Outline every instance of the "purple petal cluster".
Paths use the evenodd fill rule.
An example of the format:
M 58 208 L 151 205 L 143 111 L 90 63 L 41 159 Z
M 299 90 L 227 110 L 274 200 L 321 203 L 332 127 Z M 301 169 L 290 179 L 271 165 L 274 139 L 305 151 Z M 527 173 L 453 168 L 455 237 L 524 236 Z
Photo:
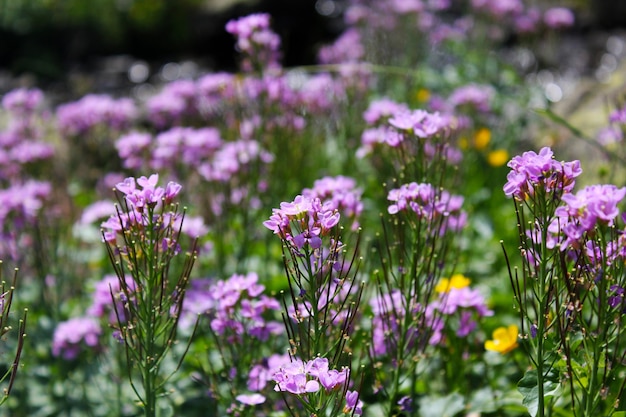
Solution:
M 265 287 L 258 283 L 258 275 L 252 272 L 245 275 L 236 274 L 225 280 L 216 281 L 208 290 L 208 299 L 203 301 L 194 296 L 196 307 L 205 305 L 209 308 L 203 312 L 211 316 L 211 328 L 216 335 L 225 336 L 229 343 L 236 343 L 246 335 L 265 342 L 272 335 L 280 334 L 285 330 L 281 323 L 267 319 L 267 316 L 281 309 L 278 301 L 263 294 Z
M 618 285 L 612 285 L 608 291 L 608 304 L 612 309 L 618 308 L 621 310 L 622 314 L 626 313 L 626 298 L 625 296 L 626 292 L 624 288 Z
M 448 162 L 457 163 L 461 160 L 462 154 L 448 143 L 441 143 L 441 138 L 447 137 L 449 133 L 459 129 L 458 119 L 450 115 L 437 112 L 432 113 L 421 109 L 411 110 L 404 104 L 384 98 L 379 100 L 373 101 L 363 115 L 365 121 L 371 126 L 362 133 L 361 140 L 361 146 L 357 151 L 357 156 L 362 157 L 370 153 L 381 144 L 394 148 L 419 146 L 429 159 L 434 159 L 439 152 Z M 417 152 L 414 149 L 408 152 Z
M 51 158 L 54 154 L 54 146 L 41 140 L 44 135 L 42 120 L 42 105 L 44 97 L 41 90 L 20 88 L 9 92 L 2 98 L 2 107 L 8 114 L 6 130 L 0 131 L 0 176 L 4 179 L 18 178 L 23 177 L 23 165 Z
M 97 282 L 94 289 L 92 303 L 86 312 L 90 316 L 100 318 L 106 317 L 110 324 L 116 324 L 121 321 L 125 321 L 124 312 L 124 304 L 133 301 L 128 299 L 126 295 L 121 288 L 119 280 L 116 275 L 106 275 L 103 279 Z M 126 286 L 129 290 L 134 291 L 136 287 L 132 277 L 126 277 Z
M 454 108 L 457 109 L 461 107 L 470 109 L 478 112 L 485 113 L 491 111 L 493 99 L 495 94 L 493 87 L 487 85 L 469 84 L 454 90 L 448 99 L 449 104 Z
M 262 148 L 258 141 L 251 140 L 239 140 L 237 141 L 224 143 L 214 154 L 212 159 L 201 164 L 198 168 L 200 174 L 206 181 L 228 182 L 238 174 L 243 174 L 246 169 L 253 167 L 258 163 L 267 164 L 273 162 L 273 155 Z
M 322 64 L 337 64 L 361 62 L 365 55 L 365 50 L 361 40 L 361 36 L 358 30 L 354 28 L 349 28 L 336 39 L 333 44 L 322 47 L 318 52 L 318 61 Z
M 127 129 L 138 116 L 138 109 L 132 100 L 127 98 L 115 99 L 107 95 L 102 95 L 90 94 L 77 101 L 59 106 L 56 114 L 59 128 L 63 134 L 73 136 L 83 135 L 89 133 L 95 126 L 104 126 L 117 131 Z
M 82 317 L 78 317 L 58 324 L 54 332 L 52 343 L 52 355 L 56 357 L 61 357 L 66 360 L 70 361 L 76 359 L 84 350 L 97 350 L 99 347 L 99 339 L 102 334 L 102 330 L 98 321 L 92 318 Z
M 563 7 L 552 7 L 544 12 L 543 20 L 546 26 L 553 29 L 558 29 L 565 28 L 573 26 L 575 22 L 575 18 L 574 14 L 571 9 Z
M 242 69 L 247 72 L 254 71 L 279 69 L 281 66 L 279 62 L 281 41 L 279 36 L 271 30 L 271 18 L 269 14 L 263 13 L 257 13 L 234 20 L 229 21 L 226 25 L 226 31 L 237 38 L 236 49 L 244 55 L 241 65 Z
M 338 176 L 334 177 L 324 177 L 315 181 L 313 187 L 302 190 L 302 195 L 312 199 L 319 198 L 324 206 L 331 210 L 337 210 L 344 216 L 355 221 L 353 228 L 358 227 L 356 220 L 360 215 L 363 209 L 363 204 L 361 200 L 362 190 L 356 187 L 356 181 L 352 178 L 344 176 Z
M 154 126 L 160 129 L 169 126 L 180 125 L 189 119 L 193 120 L 199 113 L 196 97 L 196 84 L 194 81 L 185 79 L 173 81 L 165 85 L 160 92 L 149 98 L 146 103 L 147 116 Z
M 488 308 L 486 301 L 484 297 L 479 290 L 468 287 L 461 288 L 452 288 L 448 291 L 439 294 L 438 298 L 429 303 L 426 316 L 430 318 L 432 334 L 430 341 L 431 344 L 436 344 L 445 343 L 445 329 L 450 327 L 457 337 L 462 338 L 466 337 L 477 327 L 478 323 L 481 318 L 493 315 L 493 311 Z
M 362 411 L 363 403 L 360 399 L 360 395 L 358 391 L 347 390 L 345 396 L 346 404 L 343 410 L 343 413 L 350 416 L 362 416 Z
M 556 218 L 547 229 L 555 236 L 561 235 L 562 239 L 559 243 L 562 251 L 570 248 L 579 248 L 583 246 L 588 234 L 593 232 L 597 227 L 603 225 L 612 226 L 620 213 L 618 206 L 626 195 L 626 187 L 619 188 L 614 185 L 594 185 L 586 187 L 574 194 L 570 193 L 562 196 L 563 205 L 557 208 L 555 212 Z
M 22 183 L 16 183 L 4 189 L 0 190 L 0 224 L 9 225 L 14 229 L 20 229 L 34 221 L 51 193 L 51 184 L 47 182 L 31 180 Z
M 397 189 L 392 189 L 388 194 L 388 200 L 392 202 L 388 208 L 388 212 L 393 215 L 402 212 L 412 212 L 420 219 L 426 219 L 428 223 L 436 228 L 433 232 L 440 234 L 444 234 L 448 231 L 459 231 L 464 227 L 467 221 L 467 216 L 466 212 L 462 210 L 463 197 L 451 194 L 447 191 L 438 189 L 427 183 L 417 183 L 413 182 L 403 185 Z
M 534 196 L 537 190 L 541 190 L 547 193 L 565 194 L 571 192 L 575 184 L 575 178 L 582 173 L 579 161 L 561 162 L 554 160 L 552 150 L 547 147 L 543 147 L 538 154 L 533 151 L 529 151 L 514 157 L 507 165 L 512 169 L 507 176 L 507 181 L 504 187 L 505 195 L 522 201 Z
M 410 306 L 405 306 L 405 300 L 399 290 L 394 290 L 390 293 L 380 294 L 370 300 L 369 303 L 372 310 L 373 316 L 371 324 L 372 337 L 371 352 L 374 357 L 381 357 L 395 351 L 400 330 L 400 324 L 404 319 L 407 308 L 411 311 L 419 309 L 416 305 Z M 417 334 L 414 328 L 410 333 L 406 335 L 408 345 L 412 344 Z
M 292 358 L 287 354 L 272 354 L 259 363 L 252 366 L 248 375 L 248 379 L 247 386 L 250 391 L 260 391 L 264 389 L 269 382 L 273 381 L 273 375 L 280 370 L 282 366 L 290 363 Z
M 164 187 L 157 186 L 158 182 L 158 174 L 153 174 L 149 178 L 144 176 L 137 178 L 129 177 L 116 185 L 116 190 L 122 194 L 128 210 L 123 212 L 115 213 L 101 225 L 104 230 L 104 237 L 107 242 L 112 243 L 116 242 L 118 236 L 123 234 L 125 230 L 132 228 L 142 229 L 149 225 L 152 220 L 146 216 L 148 211 L 162 205 L 171 205 L 182 188 L 180 184 L 171 181 Z M 172 225 L 177 220 L 178 214 L 173 213 L 169 213 L 167 217 Z M 157 222 L 160 227 L 167 227 L 171 224 L 164 224 Z
M 274 390 L 279 391 L 286 392 L 297 395 L 303 395 L 309 393 L 315 393 L 319 391 L 323 388 L 328 392 L 342 390 L 349 378 L 349 370 L 345 368 L 339 371 L 334 369 L 329 369 L 329 363 L 327 358 L 317 358 L 307 362 L 300 360 L 295 360 L 288 364 L 281 366 L 278 371 L 274 373 L 273 379 L 276 384 Z
M 270 219 L 264 222 L 263 225 L 272 231 L 285 241 L 299 250 L 305 246 L 315 249 L 319 249 L 322 245 L 322 237 L 327 236 L 334 227 L 338 224 L 340 216 L 339 212 L 335 209 L 330 208 L 329 204 L 323 204 L 319 198 L 309 198 L 302 195 L 298 195 L 293 202 L 282 202 L 279 209 L 273 209 Z
M 20 119 L 32 117 L 36 112 L 38 108 L 42 105 L 44 99 L 44 95 L 42 91 L 38 89 L 34 89 L 18 88 L 20 89 L 13 90 L 4 95 L 2 99 L 2 107 L 14 117 L 20 118 Z

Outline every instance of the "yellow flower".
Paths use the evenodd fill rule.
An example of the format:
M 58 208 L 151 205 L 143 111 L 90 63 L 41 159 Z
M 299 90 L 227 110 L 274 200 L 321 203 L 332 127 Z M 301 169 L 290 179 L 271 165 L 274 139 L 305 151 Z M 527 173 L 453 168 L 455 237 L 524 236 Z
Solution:
M 458 143 L 460 148 L 464 150 L 468 149 L 469 145 L 469 142 L 467 138 L 463 136 L 459 138 Z
M 518 345 L 518 327 L 515 325 L 511 325 L 507 327 L 500 327 L 494 330 L 492 336 L 494 340 L 487 340 L 484 345 L 486 350 L 494 351 L 505 354 L 515 349 Z
M 452 288 L 459 289 L 469 286 L 471 282 L 470 279 L 461 274 L 454 274 L 450 279 L 446 278 L 442 278 L 436 286 L 435 291 L 439 293 L 449 292 Z
M 494 167 L 498 167 L 503 165 L 507 163 L 509 159 L 509 153 L 504 149 L 499 149 L 491 152 L 487 155 L 487 160 L 490 165 Z
M 474 140 L 474 147 L 478 150 L 482 150 L 486 148 L 490 142 L 491 138 L 491 131 L 487 128 L 482 127 L 475 133 Z
M 424 88 L 420 88 L 416 93 L 415 95 L 416 99 L 420 102 L 426 102 L 429 100 L 430 96 L 430 92 L 429 90 Z

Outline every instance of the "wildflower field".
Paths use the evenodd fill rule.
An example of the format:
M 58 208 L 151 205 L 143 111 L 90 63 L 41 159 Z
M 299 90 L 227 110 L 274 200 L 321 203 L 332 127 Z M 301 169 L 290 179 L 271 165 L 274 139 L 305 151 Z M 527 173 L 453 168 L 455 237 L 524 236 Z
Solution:
M 541 55 L 559 50 L 559 36 L 576 21 L 569 8 L 531 6 L 519 0 L 377 0 L 349 0 L 344 11 L 346 30 L 335 42 L 319 46 L 317 66 L 285 68 L 281 63 L 281 42 L 269 14 L 258 13 L 231 20 L 224 29 L 235 38 L 240 70 L 171 80 L 145 99 L 92 93 L 70 102 L 55 103 L 35 85 L 3 93 L 0 117 L 0 255 L 3 280 L 0 299 L 0 373 L 3 391 L 0 414 L 13 417 L 400 416 L 626 416 L 626 329 L 620 325 L 626 311 L 626 247 L 622 140 L 626 125 L 623 89 L 607 96 L 603 127 L 591 136 L 552 109 L 563 91 L 555 79 L 544 81 L 550 62 Z

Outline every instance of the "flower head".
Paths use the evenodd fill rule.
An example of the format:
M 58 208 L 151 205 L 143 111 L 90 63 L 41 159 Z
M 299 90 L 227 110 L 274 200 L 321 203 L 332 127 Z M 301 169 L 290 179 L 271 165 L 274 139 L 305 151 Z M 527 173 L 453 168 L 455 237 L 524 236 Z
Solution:
M 461 274 L 455 274 L 450 278 L 441 278 L 441 279 L 435 288 L 435 291 L 441 293 L 448 292 L 452 289 L 459 289 L 467 287 L 471 283 L 470 279 Z
M 570 162 L 559 162 L 554 160 L 552 150 L 547 147 L 543 147 L 538 154 L 533 151 L 524 152 L 521 156 L 515 156 L 507 165 L 512 169 L 507 176 L 507 182 L 504 187 L 504 191 L 507 196 L 512 196 L 520 200 L 524 200 L 530 196 L 534 196 L 536 191 L 540 189 L 548 193 L 555 193 L 560 194 L 571 192 L 575 184 L 575 178 L 581 174 L 580 162 L 577 160 Z
M 488 350 L 498 352 L 502 354 L 506 354 L 514 349 L 518 346 L 518 327 L 515 325 L 511 325 L 507 327 L 500 327 L 494 330 L 492 335 L 493 339 L 485 341 L 485 349 Z

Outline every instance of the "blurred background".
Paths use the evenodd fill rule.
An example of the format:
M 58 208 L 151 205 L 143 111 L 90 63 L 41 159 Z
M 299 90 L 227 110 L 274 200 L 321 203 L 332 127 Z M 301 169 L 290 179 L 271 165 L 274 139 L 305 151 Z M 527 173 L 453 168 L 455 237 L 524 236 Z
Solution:
M 159 79 L 165 82 L 207 71 L 232 71 L 236 69 L 236 55 L 233 38 L 223 28 L 228 20 L 255 12 L 267 12 L 272 15 L 274 30 L 282 37 L 283 63 L 286 67 L 314 64 L 316 51 L 321 44 L 329 43 L 342 32 L 342 13 L 346 0 L 17 0 L 0 0 L 0 94 L 21 85 L 41 87 L 78 96 L 88 91 L 113 93 L 117 90 Z M 553 3 L 571 7 L 576 11 L 577 25 L 572 31 L 579 39 L 571 48 L 579 48 L 581 39 L 588 39 L 582 48 L 594 48 L 592 34 L 626 27 L 626 0 L 596 0 L 544 1 L 538 3 Z

